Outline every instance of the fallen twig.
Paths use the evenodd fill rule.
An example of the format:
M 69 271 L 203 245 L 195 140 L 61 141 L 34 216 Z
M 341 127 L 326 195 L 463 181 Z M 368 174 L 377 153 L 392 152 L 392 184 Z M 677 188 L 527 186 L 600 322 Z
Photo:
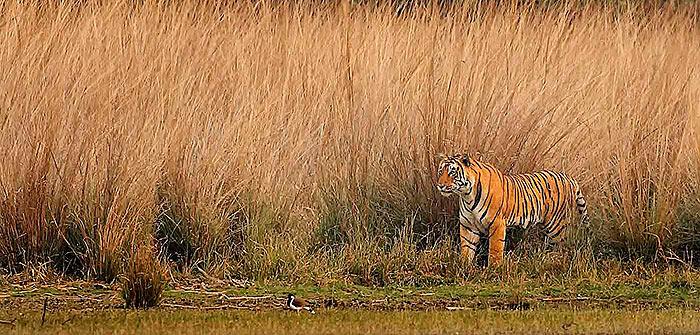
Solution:
M 15 326 L 15 321 L 17 320 L 0 320 L 0 324 Z
M 232 297 L 228 296 L 225 292 L 213 292 L 207 291 L 185 290 L 174 290 L 171 292 L 182 293 L 199 294 L 204 295 L 215 296 L 219 296 L 224 299 L 229 300 L 254 300 L 271 299 L 275 297 L 273 295 L 255 296 L 238 296 Z
M 66 324 L 74 319 L 74 316 L 71 316 L 65 320 L 61 323 L 62 326 Z
M 230 297 L 225 294 L 222 293 L 222 298 L 226 299 L 227 300 L 257 300 L 270 299 L 275 297 L 271 295 L 259 296 L 240 296 Z
M 74 297 L 75 300 L 95 301 L 96 302 L 103 302 L 105 299 L 94 298 L 80 295 L 76 296 L 78 297 Z
M 12 293 L 13 296 L 22 295 L 29 293 L 32 293 L 39 290 L 37 288 L 33 288 L 33 289 L 23 291 L 13 292 Z
M 589 297 L 555 297 L 553 298 L 541 298 L 540 300 L 544 302 L 559 302 L 578 301 L 600 300 L 602 300 Z
M 238 309 L 253 310 L 253 308 L 241 306 L 231 305 L 209 306 L 197 306 L 185 305 L 166 303 L 162 303 L 161 306 L 164 307 L 178 308 L 187 309 L 213 310 L 220 309 Z
M 657 300 L 641 299 L 633 299 L 625 298 L 622 296 L 618 296 L 607 298 L 600 298 L 580 296 L 578 297 L 563 297 L 543 298 L 539 298 L 540 301 L 545 302 L 565 302 L 584 301 L 601 302 L 608 303 L 612 302 L 633 303 L 653 302 Z
M 224 292 L 212 292 L 206 291 L 188 290 L 174 290 L 171 292 L 182 293 L 188 293 L 206 295 L 223 295 L 226 293 Z
M 188 293 L 206 295 L 226 295 L 226 292 L 215 292 L 207 291 L 187 290 L 173 290 L 170 292 L 181 293 Z
M 461 310 L 469 310 L 473 308 L 470 308 L 458 306 L 447 306 L 446 309 L 450 311 Z

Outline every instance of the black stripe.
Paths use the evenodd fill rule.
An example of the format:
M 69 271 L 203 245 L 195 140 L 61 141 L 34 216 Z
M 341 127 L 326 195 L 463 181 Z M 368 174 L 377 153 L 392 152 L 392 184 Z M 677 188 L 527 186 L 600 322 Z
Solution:
M 558 176 L 558 175 L 551 172 L 549 173 L 552 173 L 555 185 L 557 188 L 557 197 L 556 202 L 558 203 L 562 203 L 561 198 L 565 191 L 563 184 L 563 182 L 561 186 L 559 183 L 561 180 L 561 176 Z
M 545 176 L 540 173 L 537 173 L 532 176 L 536 181 L 534 185 L 540 192 L 540 197 L 541 207 L 537 214 L 541 214 L 541 220 L 545 219 L 547 209 L 548 209 L 548 200 L 545 194 L 545 190 L 547 190 L 547 193 L 551 193 L 548 186 L 548 182 Z
M 557 221 L 555 217 L 553 217 L 545 226 L 545 230 L 548 232 L 550 232 L 553 227 L 557 224 Z
M 473 246 L 478 246 L 476 245 L 480 242 L 477 240 L 477 242 L 473 242 L 469 240 L 467 236 L 461 236 L 461 240 L 462 238 L 463 242 L 465 242 Z
M 556 218 L 561 218 L 564 212 L 563 208 L 560 203 L 557 203 L 557 207 L 556 207 L 552 217 L 553 221 Z
M 486 226 L 488 230 L 494 222 L 497 217 L 499 217 L 502 211 L 503 207 L 504 200 L 503 198 L 505 195 L 505 190 L 502 190 L 500 202 L 497 209 L 496 209 L 495 213 L 493 213 L 491 222 Z M 500 172 L 496 171 L 496 176 L 499 180 L 502 186 L 503 184 L 503 180 L 502 180 Z
M 521 202 L 518 185 L 516 184 L 514 180 L 511 179 L 512 186 L 513 190 L 514 202 L 512 210 L 511 220 L 519 219 L 520 215 L 520 208 Z
M 472 247 L 467 245 L 466 247 L 474 252 L 476 252 L 476 247 Z
M 534 200 L 530 192 L 530 188 L 529 183 L 525 175 L 521 174 L 522 175 L 518 175 L 518 182 L 520 189 L 521 194 L 522 192 L 522 201 L 523 209 L 521 215 L 521 225 L 527 222 L 531 221 L 530 217 L 534 207 Z
M 529 219 L 531 214 L 531 212 L 533 212 L 534 205 L 533 200 L 528 187 L 525 180 L 522 180 L 522 189 L 525 201 L 524 200 L 525 207 L 523 212 L 523 216 L 527 219 Z
M 550 197 L 552 204 L 553 209 L 552 210 L 553 216 L 552 214 L 553 219 L 559 212 L 561 208 L 562 203 L 561 198 L 562 200 L 563 188 L 559 184 L 559 176 L 551 171 L 546 171 L 547 175 L 551 176 L 554 182 L 554 186 L 557 192 L 552 192 Z
M 491 195 L 491 189 L 490 191 L 491 185 L 491 177 L 489 174 L 489 183 L 487 187 L 486 188 L 486 195 L 485 202 L 484 206 L 480 206 L 479 210 L 483 208 L 483 212 L 479 220 L 479 221 L 483 223 L 484 219 L 488 212 L 493 198 Z
M 487 201 L 485 204 L 485 206 L 483 206 L 484 210 L 481 216 L 479 221 L 483 223 L 484 221 L 484 219 L 487 214 L 488 213 L 492 198 L 492 196 L 490 199 L 488 195 L 487 196 Z
M 460 222 L 460 225 L 465 229 L 475 235 L 479 236 L 480 234 L 480 232 L 472 230 L 472 228 L 465 224 Z
M 561 212 L 556 213 L 554 217 L 553 218 L 553 222 L 556 224 L 562 224 L 563 219 L 565 214 L 564 211 L 559 211 Z
M 576 185 L 574 179 L 566 175 L 563 175 L 564 180 L 568 181 L 568 183 L 572 193 L 575 196 L 577 192 L 576 189 Z
M 461 245 L 465 246 L 471 250 L 475 252 L 477 249 L 477 245 L 474 244 L 467 240 L 465 239 L 467 238 L 462 237 L 462 240 L 467 243 Z
M 509 195 L 510 188 L 508 184 L 508 180 L 504 178 L 502 178 L 502 184 L 504 189 L 502 203 L 502 208 L 504 205 L 507 212 L 510 208 L 509 209 L 510 199 L 510 193 Z
M 560 213 L 555 210 L 557 209 L 555 209 L 550 220 L 549 221 L 545 226 L 545 230 L 549 232 L 553 227 L 559 223 L 560 219 Z
M 541 184 L 538 182 L 535 176 L 532 176 L 533 188 L 533 192 L 537 193 L 536 199 L 537 209 L 535 215 L 540 216 L 542 212 L 542 209 L 544 205 L 544 191 Z
M 541 199 L 542 198 L 537 196 L 534 178 L 533 176 L 528 174 L 529 175 L 526 175 L 528 179 L 530 184 L 529 191 L 532 192 L 533 198 L 532 196 L 533 202 L 533 211 L 531 214 L 531 218 L 534 219 L 534 215 L 541 213 L 541 208 L 540 203 Z
M 521 203 L 522 207 L 520 215 L 522 219 L 523 223 L 527 220 L 530 210 L 529 200 L 529 195 L 527 191 L 525 186 L 524 181 L 522 178 L 518 178 L 519 191 L 521 196 Z
M 492 229 L 494 230 L 490 230 L 489 232 L 488 239 L 489 237 L 489 241 L 494 234 L 495 234 L 496 230 L 497 229 Z
M 547 172 L 552 175 L 555 183 L 555 185 L 557 188 L 557 198 L 555 202 L 553 197 L 553 199 L 555 206 L 556 204 L 555 210 L 555 214 L 559 213 L 563 210 L 564 206 L 564 201 L 562 201 L 562 199 L 566 191 L 563 185 L 563 181 L 561 187 L 558 183 L 562 181 L 560 178 L 564 178 L 564 176 L 555 173 L 550 171 Z
M 494 215 L 491 216 L 493 217 L 492 219 L 486 227 L 488 230 L 492 226 L 495 221 L 495 220 L 500 214 L 502 207 L 502 202 L 501 205 L 496 211 Z
M 477 181 L 475 186 L 476 188 L 476 193 L 473 205 L 472 206 L 471 211 L 473 212 L 474 210 L 478 205 L 481 199 L 482 191 L 481 179 L 481 175 L 477 170 Z
M 516 213 L 517 225 L 522 226 L 524 221 L 525 201 L 524 195 L 522 192 L 522 186 L 519 180 L 516 176 L 511 176 L 511 180 L 514 185 L 514 192 L 516 196 L 516 201 L 515 205 Z
M 517 193 L 515 192 L 517 189 L 510 179 L 504 176 L 504 182 L 507 186 L 507 188 L 510 194 L 507 195 L 507 201 L 505 205 L 506 207 L 506 211 L 510 211 L 507 219 L 506 226 L 510 223 L 514 221 L 514 220 L 517 215 L 516 209 L 517 203 Z M 511 194 L 512 196 L 512 202 L 511 199 Z
M 557 233 L 551 233 L 547 235 L 552 239 L 556 239 L 565 229 L 564 230 L 564 225 L 559 225 L 558 227 L 559 229 L 555 232 Z

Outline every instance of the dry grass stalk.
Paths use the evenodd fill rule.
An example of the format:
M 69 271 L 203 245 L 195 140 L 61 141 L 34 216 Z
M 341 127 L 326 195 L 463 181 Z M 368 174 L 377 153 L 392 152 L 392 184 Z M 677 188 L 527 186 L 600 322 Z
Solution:
M 45 7 L 30 3 L 4 3 L 0 22 L 0 126 L 0 267 L 19 272 L 26 263 L 50 261 L 64 269 L 108 280 L 115 277 L 129 253 L 126 247 L 154 233 L 174 264 L 216 275 L 294 277 L 294 269 L 327 277 L 354 271 L 372 277 L 372 273 L 422 268 L 419 252 L 437 251 L 454 231 L 454 204 L 438 196 L 432 185 L 436 152 L 475 151 L 509 173 L 548 168 L 563 170 L 579 179 L 593 209 L 596 239 L 619 251 L 674 246 L 683 198 L 697 195 L 698 175 L 698 96 L 699 40 L 693 8 L 679 7 L 658 12 L 591 5 L 544 10 L 535 7 L 477 6 L 442 12 L 430 6 L 399 16 L 388 6 L 315 5 L 303 2 L 288 6 L 232 4 L 224 6 L 186 2 L 170 7 L 152 1 L 135 7 L 122 3 L 78 6 L 53 2 Z M 382 260 L 387 250 L 402 255 L 403 265 Z M 413 225 L 411 240 L 399 238 L 407 221 Z M 405 249 L 399 241 L 411 241 L 417 250 Z

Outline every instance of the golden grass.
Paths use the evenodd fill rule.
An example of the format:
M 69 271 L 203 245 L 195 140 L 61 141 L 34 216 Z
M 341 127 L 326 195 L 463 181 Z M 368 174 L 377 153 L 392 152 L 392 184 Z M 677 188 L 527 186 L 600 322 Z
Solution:
M 126 313 L 118 310 L 58 311 L 41 327 L 39 314 L 31 310 L 17 322 L 17 326 L 8 330 L 8 334 L 31 334 L 58 333 L 87 334 L 116 332 L 134 334 L 217 334 L 227 332 L 239 334 L 257 334 L 268 331 L 277 334 L 327 334 L 332 333 L 355 334 L 379 333 L 386 334 L 466 333 L 475 334 L 551 334 L 574 333 L 658 333 L 663 334 L 694 333 L 700 331 L 700 322 L 696 316 L 697 312 L 691 309 L 634 310 L 546 308 L 542 309 L 519 311 L 479 310 L 453 311 L 403 311 L 323 310 L 312 316 L 286 311 L 254 311 L 152 310 Z M 69 324 L 61 321 L 70 319 Z
M 129 247 L 154 235 L 173 266 L 220 275 L 298 278 L 308 273 L 328 277 L 351 275 L 372 277 L 375 266 L 396 272 L 417 271 L 440 250 L 450 250 L 448 238 L 456 233 L 453 199 L 441 199 L 432 186 L 437 152 L 473 152 L 510 173 L 545 168 L 563 170 L 578 179 L 587 196 L 599 245 L 636 256 L 676 247 L 681 223 L 687 234 L 697 234 L 698 215 L 677 216 L 681 209 L 697 208 L 700 50 L 695 7 L 669 7 L 662 11 L 561 4 L 553 10 L 530 7 L 468 5 L 440 14 L 437 7 L 428 7 L 397 17 L 389 7 L 299 4 L 284 6 L 184 2 L 170 7 L 153 1 L 135 7 L 107 1 L 100 5 L 2 3 L 0 22 L 0 176 L 0 266 L 14 272 L 33 262 L 50 262 L 63 270 L 110 280 L 120 273 Z

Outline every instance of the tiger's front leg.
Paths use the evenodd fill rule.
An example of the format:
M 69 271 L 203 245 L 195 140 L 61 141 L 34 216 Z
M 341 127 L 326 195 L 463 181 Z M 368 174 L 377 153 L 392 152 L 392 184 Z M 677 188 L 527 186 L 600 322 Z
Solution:
M 471 264 L 473 261 L 479 242 L 480 237 L 477 230 L 473 229 L 469 223 L 465 219 L 460 219 L 460 239 L 461 255 L 463 259 L 467 262 Z
M 489 266 L 501 264 L 503 259 L 505 242 L 506 224 L 502 218 L 496 218 L 492 224 L 489 228 L 489 251 L 488 264 Z

